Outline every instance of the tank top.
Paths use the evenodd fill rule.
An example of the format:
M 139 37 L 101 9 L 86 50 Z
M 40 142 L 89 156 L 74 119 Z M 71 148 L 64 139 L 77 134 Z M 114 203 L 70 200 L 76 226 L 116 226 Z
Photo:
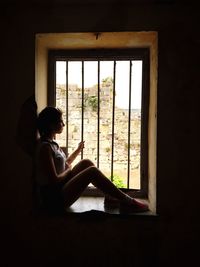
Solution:
M 55 141 L 39 140 L 36 148 L 35 161 L 35 169 L 36 167 L 35 173 L 36 181 L 39 186 L 49 185 L 49 181 L 47 175 L 46 175 L 41 162 L 40 163 L 39 157 L 41 149 L 44 146 L 50 146 L 52 153 L 52 155 L 54 162 L 57 174 L 59 174 L 65 170 L 66 164 L 66 156 L 62 149 L 59 146 Z

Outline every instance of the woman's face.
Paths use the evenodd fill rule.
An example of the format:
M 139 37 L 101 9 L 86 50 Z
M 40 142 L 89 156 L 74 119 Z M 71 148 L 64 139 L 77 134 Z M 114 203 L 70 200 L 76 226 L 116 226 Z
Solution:
M 56 123 L 55 122 L 54 129 L 55 134 L 59 134 L 62 133 L 63 129 L 63 128 L 65 125 L 63 121 L 63 120 L 62 116 L 59 121 Z

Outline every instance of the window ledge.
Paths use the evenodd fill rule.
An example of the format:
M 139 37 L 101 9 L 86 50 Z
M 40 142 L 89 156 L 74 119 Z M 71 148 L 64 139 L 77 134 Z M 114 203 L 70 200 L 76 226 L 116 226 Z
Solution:
M 121 211 L 118 205 L 108 204 L 105 205 L 104 200 L 106 198 L 99 196 L 81 196 L 70 208 L 66 209 L 66 212 L 69 213 L 84 213 L 95 212 L 99 214 L 102 213 L 102 214 L 115 215 L 135 215 L 140 216 L 138 215 L 147 216 L 154 216 L 158 215 L 156 214 L 151 211 L 149 211 L 141 213 L 127 212 Z

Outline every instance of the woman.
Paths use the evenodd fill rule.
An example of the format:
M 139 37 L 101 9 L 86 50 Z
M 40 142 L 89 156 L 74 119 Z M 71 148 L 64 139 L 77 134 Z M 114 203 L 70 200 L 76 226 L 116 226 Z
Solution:
M 86 159 L 82 160 L 72 168 L 71 164 L 83 149 L 84 147 L 84 142 L 80 142 L 76 150 L 68 157 L 67 157 L 59 146 L 54 140 L 56 135 L 62 133 L 64 125 L 62 117 L 62 113 L 59 109 L 52 107 L 47 107 L 38 114 L 37 125 L 40 136 L 37 146 L 36 153 L 36 179 L 40 193 L 41 198 L 45 208 L 51 211 L 64 211 L 64 209 L 72 205 L 80 196 L 87 186 L 91 183 L 98 188 L 104 193 L 116 199 L 123 205 L 129 208 L 134 212 L 143 212 L 148 210 L 148 206 L 132 198 L 117 188 L 90 160 Z

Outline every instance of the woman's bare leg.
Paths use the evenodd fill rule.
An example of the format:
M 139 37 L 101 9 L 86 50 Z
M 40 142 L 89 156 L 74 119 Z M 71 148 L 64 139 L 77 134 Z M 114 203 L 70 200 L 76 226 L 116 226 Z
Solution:
M 81 160 L 75 165 L 71 171 L 71 177 L 73 177 L 80 173 L 82 171 L 86 169 L 91 166 L 94 166 L 94 164 L 91 160 L 87 159 L 82 159 L 84 160 Z
M 117 188 L 99 169 L 94 166 L 89 166 L 88 168 L 84 169 L 76 175 L 68 182 L 64 185 L 63 191 L 65 199 L 65 203 L 67 207 L 68 207 L 74 203 L 80 196 L 87 186 L 91 183 L 98 188 L 103 192 L 119 200 L 119 201 L 126 202 L 130 201 L 130 197 Z M 79 169 L 77 166 L 77 170 Z

